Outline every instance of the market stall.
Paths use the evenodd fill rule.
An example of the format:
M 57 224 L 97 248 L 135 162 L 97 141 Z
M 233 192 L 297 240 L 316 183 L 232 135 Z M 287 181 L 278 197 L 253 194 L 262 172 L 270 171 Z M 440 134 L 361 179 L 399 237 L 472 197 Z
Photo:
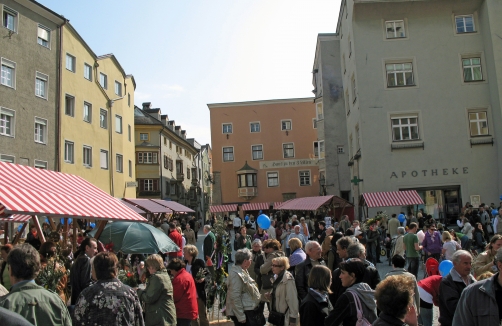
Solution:
M 404 191 L 382 192 L 365 193 L 361 194 L 359 200 L 359 204 L 363 209 L 365 217 L 369 216 L 368 215 L 368 208 L 384 207 L 407 206 L 417 205 L 424 204 L 423 200 L 419 195 L 416 190 L 406 190 Z M 366 207 L 366 210 L 363 208 Z

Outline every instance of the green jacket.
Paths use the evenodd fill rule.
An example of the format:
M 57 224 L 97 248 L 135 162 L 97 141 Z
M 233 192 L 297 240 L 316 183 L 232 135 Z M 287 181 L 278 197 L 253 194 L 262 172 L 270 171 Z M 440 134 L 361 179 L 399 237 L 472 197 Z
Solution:
M 167 326 L 176 325 L 176 310 L 173 298 L 173 287 L 169 276 L 166 269 L 163 269 L 150 276 L 145 290 L 138 290 L 138 295 L 141 301 L 145 303 L 145 325 L 148 326 L 158 325 Z
M 0 302 L 0 306 L 16 313 L 20 315 L 36 326 L 55 325 L 72 326 L 71 318 L 66 306 L 58 295 L 32 282 L 28 282 L 19 286 L 14 286 L 8 295 L 2 298 Z

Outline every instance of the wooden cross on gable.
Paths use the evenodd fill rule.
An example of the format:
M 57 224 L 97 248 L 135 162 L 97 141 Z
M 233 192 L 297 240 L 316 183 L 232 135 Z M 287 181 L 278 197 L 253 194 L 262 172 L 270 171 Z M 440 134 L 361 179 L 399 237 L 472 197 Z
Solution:
M 350 182 L 357 186 L 359 182 L 362 182 L 363 180 L 364 179 L 360 179 L 356 176 L 354 176 L 353 179 L 350 180 Z

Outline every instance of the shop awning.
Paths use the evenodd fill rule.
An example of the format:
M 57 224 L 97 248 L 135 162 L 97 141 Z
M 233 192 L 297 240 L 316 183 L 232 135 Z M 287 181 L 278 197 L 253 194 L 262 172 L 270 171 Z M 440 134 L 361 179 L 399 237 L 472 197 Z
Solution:
M 297 210 L 314 211 L 318 210 L 321 206 L 338 207 L 343 207 L 354 206 L 342 198 L 335 196 L 331 195 L 329 196 L 322 196 L 310 197 L 296 198 L 285 202 L 276 208 L 282 210 Z
M 74 175 L 10 163 L 0 162 L 0 215 L 18 214 L 33 215 L 42 215 L 54 217 L 89 218 L 93 219 L 114 220 L 146 221 L 146 219 L 124 205 L 117 199 L 111 196 L 82 178 Z
M 137 206 L 141 209 L 148 212 L 149 213 L 157 214 L 161 213 L 165 213 L 172 214 L 172 210 L 149 199 L 140 198 L 124 198 L 123 200 Z
M 285 202 L 274 202 L 273 204 L 273 208 L 275 209 L 279 209 L 277 208 Z
M 28 215 L 16 214 L 14 214 L 8 217 L 0 218 L 0 222 L 8 222 L 23 223 L 27 223 L 31 221 L 32 220 L 32 216 Z
M 242 210 L 245 211 L 252 211 L 257 210 L 255 211 L 264 210 L 269 210 L 269 208 L 270 204 L 267 202 L 263 203 L 247 203 L 242 205 Z
M 123 204 L 136 212 L 136 213 L 141 214 L 145 214 L 149 213 L 145 211 L 133 204 L 126 201 L 122 200 L 122 204 Z
M 233 212 L 237 211 L 237 204 L 232 204 L 228 205 L 220 205 L 210 206 L 210 212 L 213 213 Z
M 157 199 L 150 199 L 156 203 L 166 207 L 170 209 L 175 212 L 188 213 L 194 213 L 196 212 L 192 209 L 187 207 L 177 202 Z
M 413 205 L 424 204 L 422 199 L 415 190 L 408 190 L 404 191 L 384 192 L 362 193 L 359 203 L 360 206 L 366 206 L 371 208 L 376 207 L 383 207 L 404 206 Z

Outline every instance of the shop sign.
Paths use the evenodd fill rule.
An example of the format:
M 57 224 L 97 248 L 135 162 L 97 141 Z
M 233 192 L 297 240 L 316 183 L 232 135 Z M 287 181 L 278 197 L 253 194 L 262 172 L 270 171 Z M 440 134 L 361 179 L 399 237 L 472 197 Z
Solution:
M 435 169 L 415 170 L 409 171 L 391 172 L 390 178 L 415 178 L 419 176 L 422 177 L 436 177 L 441 175 L 444 176 L 453 175 L 468 174 L 468 167 L 464 167 L 460 168 L 449 168 Z
M 318 160 L 310 159 L 295 159 L 291 160 L 287 160 L 267 161 L 263 161 L 259 162 L 259 165 L 260 169 L 286 168 L 293 167 L 295 167 L 317 166 L 317 164 Z

